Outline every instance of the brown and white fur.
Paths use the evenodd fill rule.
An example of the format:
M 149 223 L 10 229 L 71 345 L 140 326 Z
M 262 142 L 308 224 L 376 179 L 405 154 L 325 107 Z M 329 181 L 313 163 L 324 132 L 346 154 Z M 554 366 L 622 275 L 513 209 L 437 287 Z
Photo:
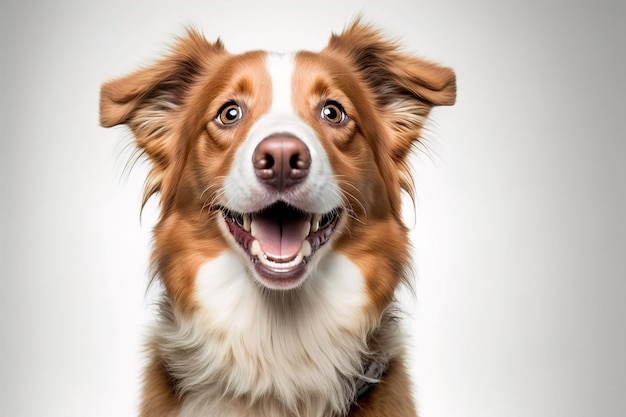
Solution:
M 452 70 L 409 55 L 370 26 L 356 22 L 339 35 L 333 35 L 327 47 L 319 53 L 274 54 L 259 50 L 233 56 L 219 40 L 211 44 L 195 31 L 188 31 L 161 60 L 128 76 L 105 83 L 101 91 L 100 121 L 105 128 L 125 123 L 134 135 L 138 147 L 152 162 L 144 199 L 160 194 L 161 215 L 154 230 L 153 269 L 164 290 L 160 314 L 149 341 L 150 363 L 146 370 L 141 417 L 194 416 L 241 417 L 416 416 L 416 412 L 403 359 L 402 343 L 394 310 L 394 291 L 408 276 L 410 258 L 408 232 L 401 217 L 401 188 L 413 193 L 406 160 L 433 106 L 455 103 L 455 76 Z M 356 398 L 357 383 L 373 360 L 386 365 L 386 371 L 366 394 Z

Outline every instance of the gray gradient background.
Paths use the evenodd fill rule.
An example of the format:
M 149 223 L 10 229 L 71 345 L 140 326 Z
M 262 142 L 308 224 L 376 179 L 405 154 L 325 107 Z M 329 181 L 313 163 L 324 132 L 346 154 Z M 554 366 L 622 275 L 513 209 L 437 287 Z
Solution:
M 128 136 L 123 129 L 104 130 L 98 127 L 98 92 L 100 83 L 151 61 L 186 24 L 196 24 L 210 40 L 221 36 L 232 51 L 262 48 L 281 51 L 323 48 L 331 30 L 338 31 L 358 12 L 400 39 L 405 48 L 454 67 L 458 75 L 458 105 L 437 110 L 426 135 L 428 151 L 414 157 L 418 189 L 417 214 L 407 210 L 407 220 L 414 225 L 417 299 L 407 302 L 412 313 L 411 368 L 423 417 L 490 416 L 626 416 L 626 306 L 626 157 L 625 112 L 626 6 L 620 1 L 388 1 L 380 2 L 303 2 L 262 4 L 254 2 L 0 2 L 0 136 L 0 417 L 133 416 L 136 407 L 142 358 L 141 339 L 150 316 L 150 295 L 145 297 L 149 231 L 155 217 L 153 204 L 138 221 L 144 164 L 125 176 Z

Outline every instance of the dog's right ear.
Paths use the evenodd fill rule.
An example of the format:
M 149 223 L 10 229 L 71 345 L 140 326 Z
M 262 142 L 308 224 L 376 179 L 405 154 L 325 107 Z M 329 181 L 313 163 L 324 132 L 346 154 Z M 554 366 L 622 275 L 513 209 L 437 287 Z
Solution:
M 144 197 L 144 204 L 151 195 L 161 191 L 162 200 L 169 201 L 173 196 L 182 162 L 184 160 L 185 140 L 176 130 L 180 119 L 178 111 L 184 104 L 200 77 L 217 56 L 227 54 L 221 42 L 210 43 L 196 31 L 190 30 L 171 49 L 170 53 L 152 65 L 139 70 L 124 77 L 110 81 L 102 85 L 100 96 L 100 123 L 104 128 L 123 124 L 128 126 L 133 133 L 137 145 L 153 164 L 152 169 L 148 177 Z

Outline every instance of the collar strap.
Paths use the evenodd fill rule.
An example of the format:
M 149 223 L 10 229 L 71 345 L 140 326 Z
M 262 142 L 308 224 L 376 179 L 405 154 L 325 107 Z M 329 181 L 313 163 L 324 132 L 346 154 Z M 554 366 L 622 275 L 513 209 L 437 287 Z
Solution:
M 370 391 L 373 387 L 379 383 L 382 376 L 387 370 L 388 366 L 388 363 L 373 359 L 364 363 L 364 374 L 357 378 L 355 388 L 356 390 L 355 401 L 358 400 Z

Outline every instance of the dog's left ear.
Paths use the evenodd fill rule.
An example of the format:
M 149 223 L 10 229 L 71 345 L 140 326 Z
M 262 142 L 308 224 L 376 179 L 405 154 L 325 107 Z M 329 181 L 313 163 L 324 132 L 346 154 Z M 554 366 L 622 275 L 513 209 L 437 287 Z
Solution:
M 357 20 L 342 33 L 331 37 L 327 50 L 339 52 L 350 57 L 352 63 L 374 93 L 379 110 L 383 113 L 392 130 L 391 147 L 392 156 L 398 162 L 402 162 L 410 150 L 413 143 L 419 139 L 420 132 L 432 107 L 440 105 L 454 105 L 456 98 L 456 78 L 453 70 L 413 56 L 403 53 L 397 44 L 388 40 L 376 29 Z

